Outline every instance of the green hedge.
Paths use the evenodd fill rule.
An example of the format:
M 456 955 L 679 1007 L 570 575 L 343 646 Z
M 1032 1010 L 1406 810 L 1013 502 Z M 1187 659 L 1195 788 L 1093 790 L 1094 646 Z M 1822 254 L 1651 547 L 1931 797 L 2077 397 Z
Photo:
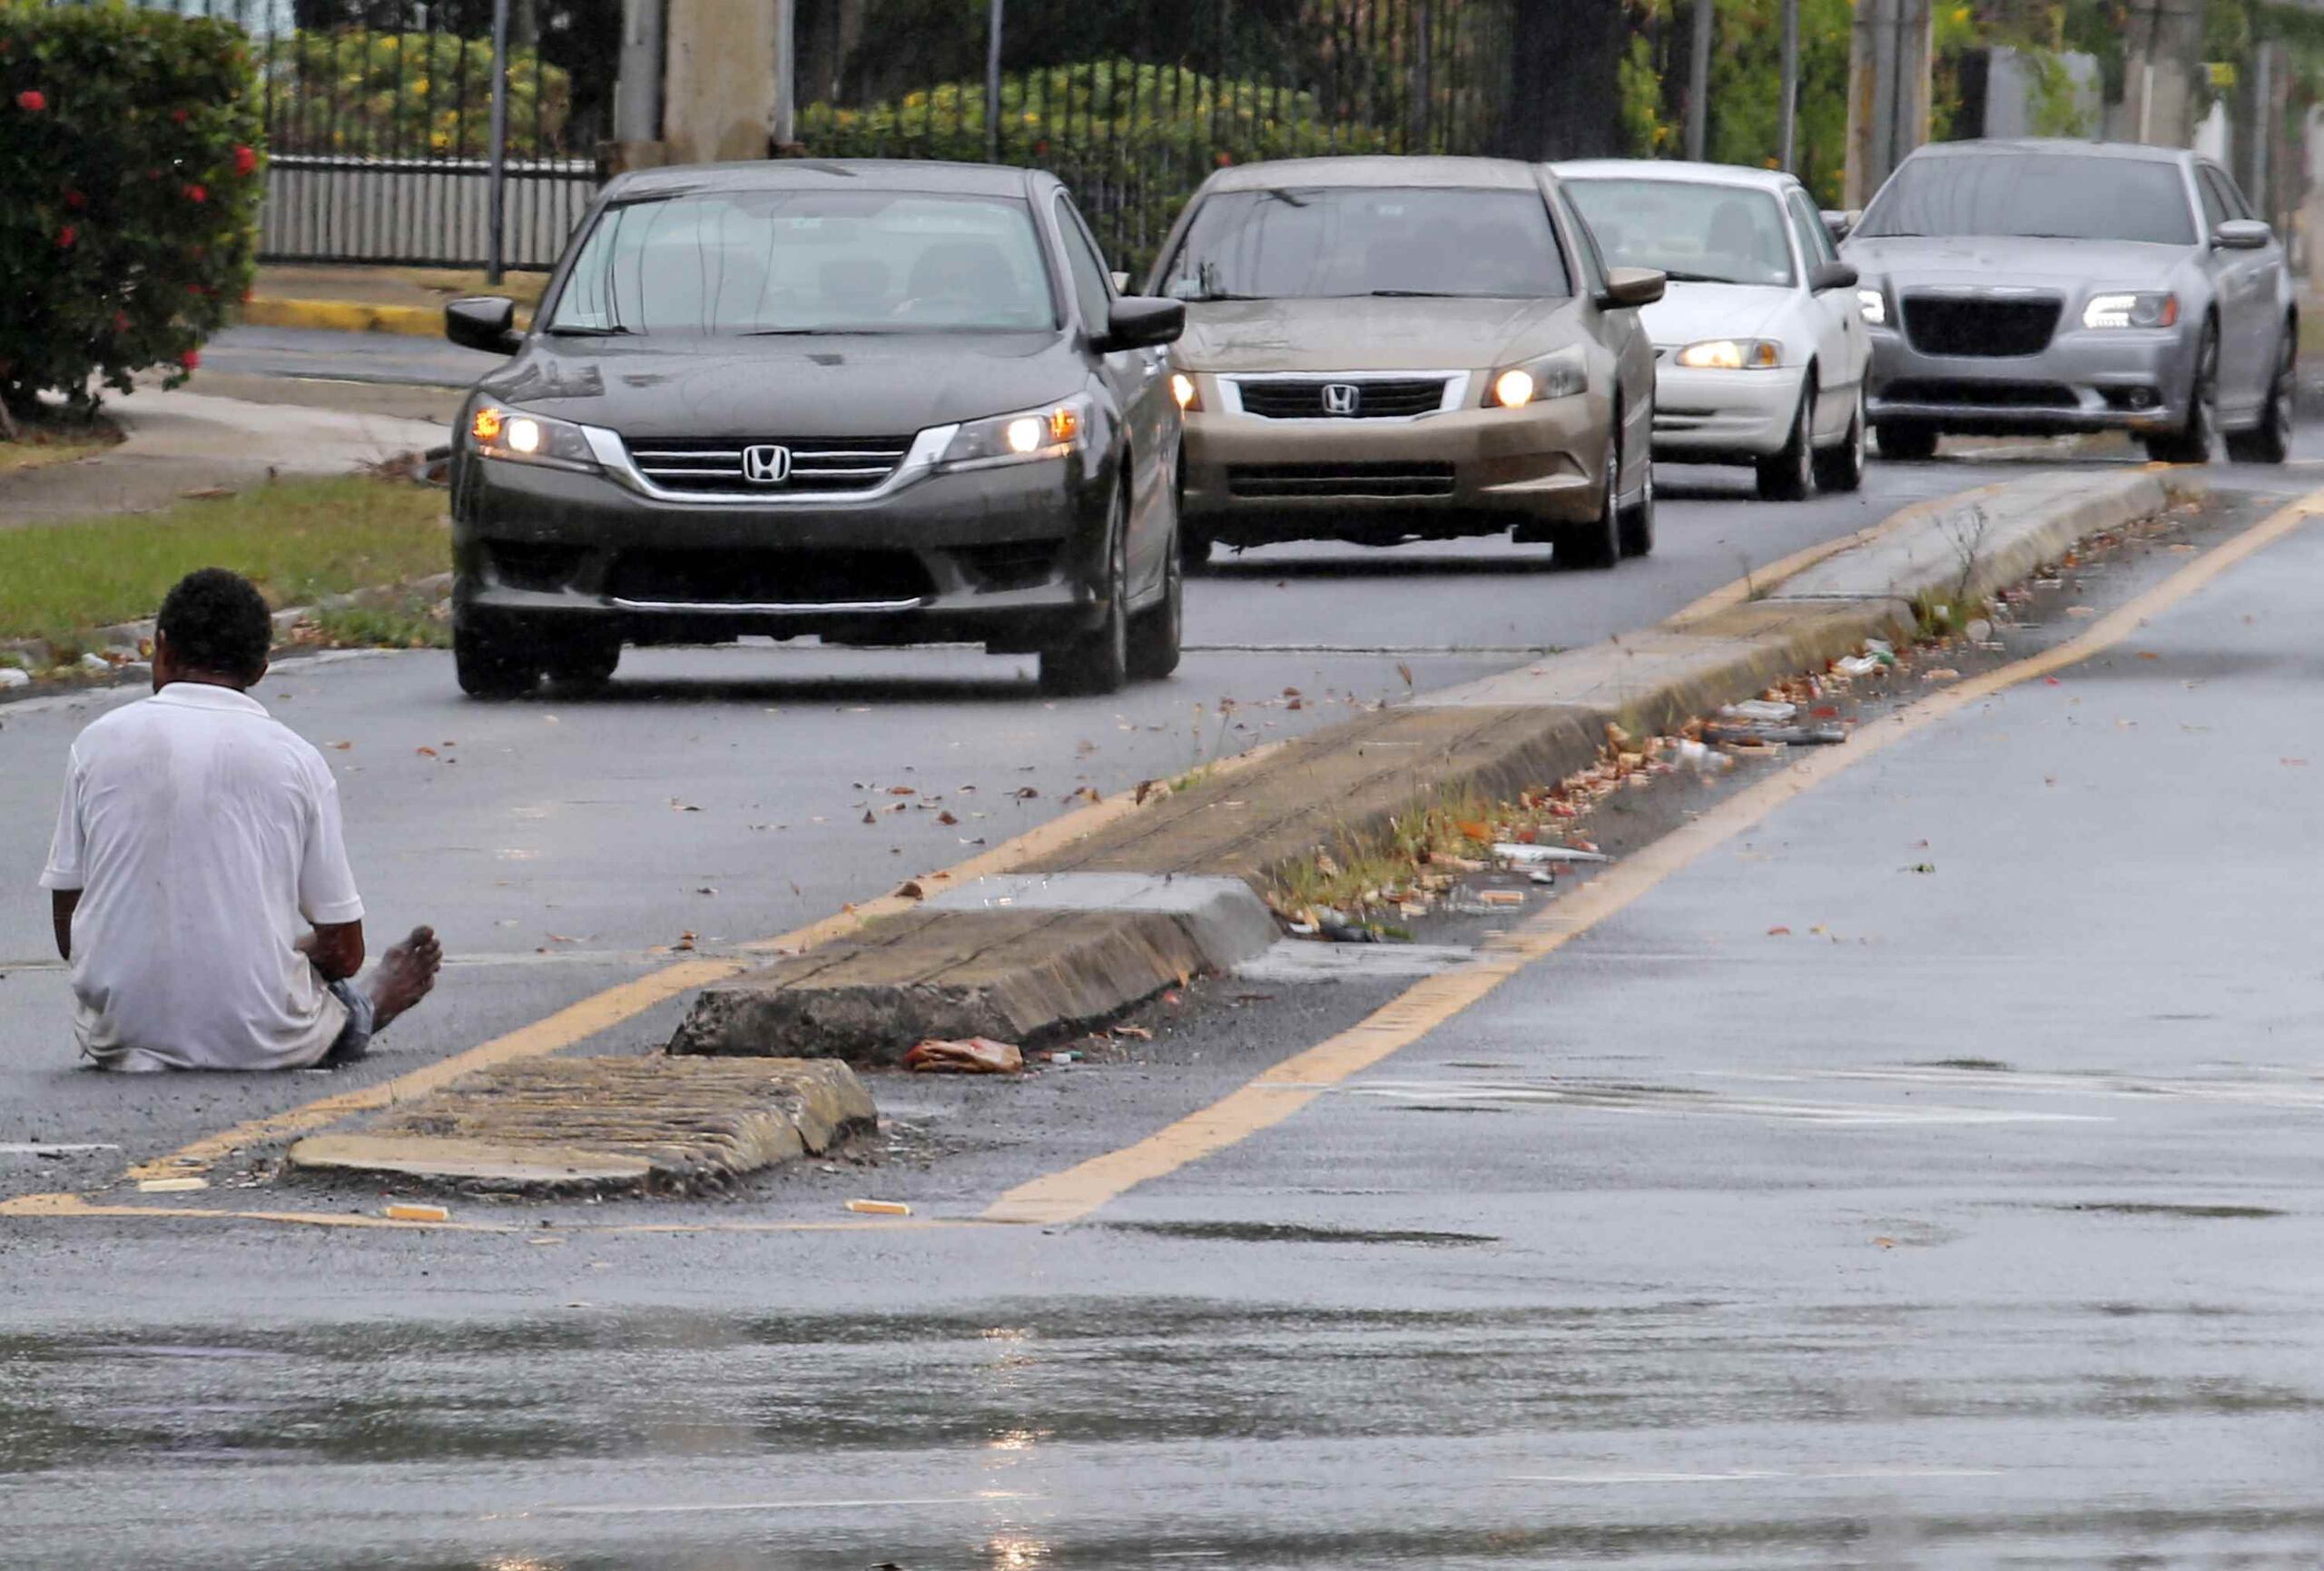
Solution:
M 272 144 L 278 153 L 385 157 L 488 157 L 493 52 L 488 39 L 463 38 L 441 33 L 349 32 L 332 34 L 304 32 L 278 42 L 265 66 L 266 89 L 272 101 Z M 542 63 L 535 48 L 510 47 L 507 155 L 525 159 L 561 153 L 571 106 L 571 80 L 567 71 Z
M 252 275 L 262 181 L 255 80 L 244 35 L 223 22 L 113 5 L 62 6 L 0 5 L 0 398 L 20 411 L 43 390 L 59 390 L 78 406 L 94 402 L 94 380 L 126 392 L 136 371 L 163 365 L 173 386 L 197 363 L 199 345 L 244 297 Z

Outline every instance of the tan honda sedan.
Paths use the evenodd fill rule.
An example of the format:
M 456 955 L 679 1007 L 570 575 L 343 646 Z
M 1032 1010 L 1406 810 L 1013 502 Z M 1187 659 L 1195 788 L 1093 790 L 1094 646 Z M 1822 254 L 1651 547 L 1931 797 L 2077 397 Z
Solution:
M 1516 539 L 1552 542 L 1562 563 L 1601 568 L 1652 548 L 1653 355 L 1637 315 L 1664 290 L 1660 272 L 1607 268 L 1551 173 L 1520 162 L 1463 158 L 1343 157 L 1253 163 L 1223 170 L 1204 183 L 1172 232 L 1148 291 L 1187 302 L 1187 330 L 1172 354 L 1172 390 L 1185 411 L 1182 540 L 1192 561 L 1213 547 L 1324 538 L 1376 545 L 1512 531 Z

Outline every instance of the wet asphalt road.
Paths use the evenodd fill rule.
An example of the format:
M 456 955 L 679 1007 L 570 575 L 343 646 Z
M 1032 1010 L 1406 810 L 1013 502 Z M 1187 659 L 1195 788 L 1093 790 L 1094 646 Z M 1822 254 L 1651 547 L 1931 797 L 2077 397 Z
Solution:
M 2311 705 L 2324 535 L 2273 547 L 2104 658 L 1931 726 L 1774 814 L 1400 1054 L 1270 1130 L 1060 1230 L 955 1226 L 1009 1185 L 1137 1139 L 1387 1001 L 1399 980 L 1210 982 L 1093 1062 L 1008 1084 L 882 1081 L 879 1165 L 789 1171 L 728 1202 L 458 1208 L 506 1231 L 384 1234 L 231 1222 L 0 1222 L 0 1556 L 45 1566 L 902 1567 L 2310 1565 L 2319 1531 L 2318 1061 Z M 1346 706 L 1256 707 L 1281 686 L 1379 697 L 1398 657 L 1433 684 L 1516 658 L 1397 654 L 1398 625 L 1476 627 L 1480 602 L 1532 642 L 1632 592 L 1635 626 L 1731 576 L 1688 555 L 1752 509 L 1693 502 L 1665 516 L 1669 556 L 1608 578 L 1244 570 L 1197 585 L 1196 636 L 1219 643 L 1340 643 L 1324 627 L 1364 627 L 1364 654 L 1204 653 L 1168 687 L 1083 706 L 960 684 L 973 655 L 667 654 L 660 686 L 591 705 L 460 706 L 437 657 L 364 657 L 289 671 L 278 710 L 335 751 L 374 908 L 452 904 L 465 963 L 387 1065 L 403 1070 L 645 967 L 672 924 L 766 934 L 891 882 L 865 867 L 952 860 L 926 815 L 864 828 L 852 786 L 944 768 L 954 805 L 1002 794 L 1024 761 L 1049 812 L 1082 776 L 1105 789 L 1184 764 L 1183 711 L 1238 691 L 1275 736 Z M 1 1140 L 115 1140 L 136 1154 L 345 1082 L 114 1083 L 69 1072 L 47 1033 L 61 978 L 16 968 L 0 983 Z M 0 708 L 0 878 L 21 887 L 36 864 L 50 786 L 23 783 L 82 716 Z M 1594 827 L 1619 852 L 1711 805 L 1719 794 L 1669 781 Z M 2093 571 L 2073 597 L 2098 610 L 2188 559 L 2162 547 Z M 863 1192 L 912 1200 L 914 1226 L 803 1232 Z M 103 1175 L 88 1161 L 0 1158 L 12 1191 Z M 375 1191 L 252 1195 L 319 1210 L 375 1211 Z M 1875 470 L 1876 484 L 1975 481 L 1943 464 Z M 667 1026 L 648 1016 L 590 1047 L 632 1051 Z M 0 954 L 41 935 L 24 912 L 0 919 Z M 1210 615 L 1272 636 L 1204 634 Z

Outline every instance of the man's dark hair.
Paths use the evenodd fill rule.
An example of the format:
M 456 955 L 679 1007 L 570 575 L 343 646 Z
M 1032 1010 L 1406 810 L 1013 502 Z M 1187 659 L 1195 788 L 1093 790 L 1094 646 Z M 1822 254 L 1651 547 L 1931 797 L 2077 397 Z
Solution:
M 257 588 L 243 577 L 224 568 L 210 568 L 188 574 L 171 589 L 160 610 L 156 629 L 168 642 L 176 664 L 186 670 L 255 682 L 264 671 L 273 641 L 271 611 Z

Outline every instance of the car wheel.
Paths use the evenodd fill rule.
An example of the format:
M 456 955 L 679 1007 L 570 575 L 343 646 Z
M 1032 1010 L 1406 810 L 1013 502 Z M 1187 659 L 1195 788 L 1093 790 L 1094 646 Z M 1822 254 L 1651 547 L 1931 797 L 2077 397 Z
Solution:
M 1882 423 L 1875 429 L 1879 452 L 1884 459 L 1905 461 L 1925 460 L 1935 457 L 1938 444 L 1938 432 L 1933 428 L 1920 425 L 1898 423 Z
M 1599 517 L 1587 522 L 1559 526 L 1553 537 L 1555 563 L 1561 567 L 1597 569 L 1610 568 L 1617 565 L 1621 555 L 1620 492 L 1620 449 L 1619 433 L 1621 417 L 1618 409 L 1614 416 L 1615 434 L 1609 437 Z
M 1128 676 L 1137 680 L 1157 680 L 1169 677 L 1180 663 L 1183 620 L 1183 548 L 1175 539 L 1165 557 L 1165 589 L 1157 603 L 1138 614 L 1129 622 L 1127 663 Z
M 1759 459 L 1757 465 L 1758 491 L 1764 500 L 1801 501 L 1812 495 L 1816 467 L 1813 445 L 1813 416 L 1817 390 L 1812 375 L 1803 385 L 1800 401 L 1785 447 L 1775 455 Z
M 1655 541 L 1655 481 L 1653 466 L 1650 458 L 1645 467 L 1640 496 L 1632 505 L 1622 511 L 1620 519 L 1620 549 L 1625 556 L 1643 558 L 1651 554 Z
M 1866 465 L 1866 435 L 1865 398 L 1860 389 L 1851 413 L 1850 424 L 1840 445 L 1817 452 L 1815 480 L 1820 490 L 1840 493 L 1854 492 L 1861 488 Z
M 468 611 L 455 614 L 453 635 L 456 676 L 461 690 L 469 697 L 483 698 L 510 698 L 523 696 L 533 688 L 539 674 L 537 645 L 522 624 L 485 612 Z
M 2217 389 L 2220 351 L 2216 326 L 2207 323 L 2199 348 L 2185 422 L 2179 430 L 2148 438 L 2145 444 L 2151 459 L 2170 464 L 2200 465 L 2211 462 L 2217 427 Z
M 1196 572 L 1207 566 L 1213 558 L 1215 542 L 1211 537 L 1197 528 L 1187 527 L 1182 521 L 1176 548 L 1182 568 L 1188 572 Z
M 1108 550 L 1104 617 L 1096 627 L 1040 651 L 1039 681 L 1043 691 L 1055 695 L 1098 695 L 1113 693 L 1124 686 L 1128 675 L 1128 638 L 1126 505 L 1119 490 L 1116 492 L 1107 525 Z
M 2296 345 L 2293 327 L 2287 321 L 2275 374 L 2258 425 L 2249 431 L 2228 434 L 2227 445 L 2230 458 L 2240 463 L 2280 464 L 2288 460 L 2290 447 L 2296 390 Z
M 566 635 L 550 642 L 542 656 L 546 677 L 552 682 L 565 687 L 586 690 L 602 687 L 611 679 L 619 666 L 623 647 L 617 632 L 612 628 L 594 629 Z

